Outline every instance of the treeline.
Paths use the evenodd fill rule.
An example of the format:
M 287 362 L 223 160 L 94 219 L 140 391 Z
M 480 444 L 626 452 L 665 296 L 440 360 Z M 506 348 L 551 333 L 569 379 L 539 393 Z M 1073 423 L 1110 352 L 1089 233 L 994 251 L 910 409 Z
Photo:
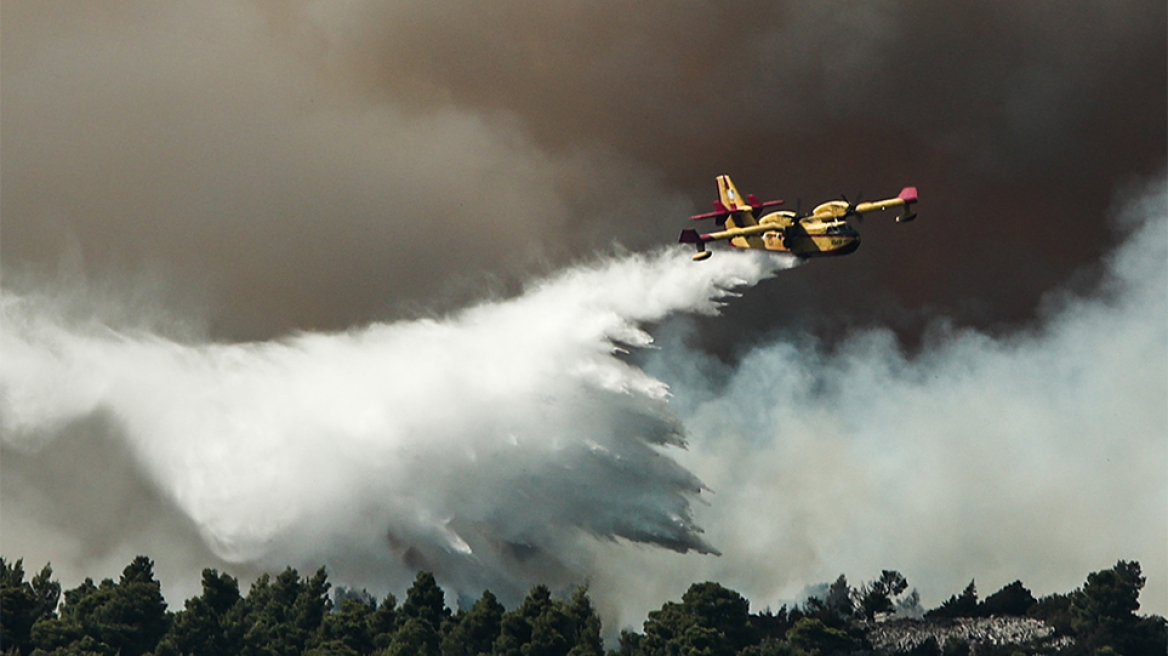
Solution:
M 89 579 L 63 594 L 48 565 L 27 581 L 22 562 L 0 559 L 0 651 L 6 656 L 88 655 L 221 656 L 605 656 L 599 620 L 585 588 L 559 599 L 544 585 L 535 586 L 519 606 L 508 611 L 488 590 L 469 608 L 451 611 L 432 573 L 420 572 L 400 605 L 392 594 L 379 601 L 364 593 L 331 588 L 324 568 L 305 578 L 290 567 L 277 576 L 263 575 L 242 595 L 237 579 L 209 568 L 203 571 L 201 595 L 187 600 L 179 612 L 169 612 L 149 558 L 140 555 L 126 567 L 118 581 L 107 579 L 98 584 Z M 795 607 L 751 614 L 746 598 L 714 582 L 694 583 L 681 599 L 649 613 L 641 632 L 625 631 L 607 656 L 822 656 L 872 654 L 866 635 L 875 622 L 892 616 L 924 616 L 926 622 L 952 622 L 954 618 L 1012 615 L 1040 619 L 1071 640 L 1002 647 L 981 644 L 972 651 L 978 656 L 1033 654 L 1163 656 L 1168 650 L 1165 618 L 1137 616 L 1139 591 L 1145 583 L 1138 563 L 1121 561 L 1113 568 L 1090 574 L 1081 589 L 1037 599 L 1018 581 L 979 601 L 974 583 L 936 608 L 924 613 L 902 574 L 885 570 L 877 580 L 853 588 L 842 575 L 823 594 Z M 972 653 L 969 644 L 929 644 L 915 647 L 911 656 L 964 656 Z

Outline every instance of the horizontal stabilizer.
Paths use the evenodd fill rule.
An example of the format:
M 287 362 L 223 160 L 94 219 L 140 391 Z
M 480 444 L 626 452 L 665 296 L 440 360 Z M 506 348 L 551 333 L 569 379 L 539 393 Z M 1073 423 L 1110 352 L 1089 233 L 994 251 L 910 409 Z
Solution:
M 731 216 L 732 212 L 724 207 L 719 201 L 715 200 L 714 203 L 715 211 L 691 216 L 689 219 L 695 221 L 709 219 L 719 219 Z M 760 201 L 752 195 L 747 197 L 752 199 L 750 209 L 756 213 L 762 209 L 783 205 L 785 201 L 783 200 Z

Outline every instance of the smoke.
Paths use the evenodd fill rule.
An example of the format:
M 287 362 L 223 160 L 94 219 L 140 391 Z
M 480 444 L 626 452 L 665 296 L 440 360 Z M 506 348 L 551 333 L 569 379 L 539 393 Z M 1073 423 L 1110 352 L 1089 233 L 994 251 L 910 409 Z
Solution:
M 202 9 L 97 2 L 85 9 L 50 2 L 4 5 L 3 171 L 5 273 L 52 277 L 63 252 L 88 279 L 155 271 L 177 299 L 201 304 L 212 334 L 235 341 L 272 338 L 295 330 L 332 329 L 457 307 L 482 298 L 484 280 L 504 292 L 517 290 L 521 281 L 612 244 L 613 218 L 686 214 L 688 204 L 641 164 L 599 143 L 556 154 L 540 149 L 515 117 L 505 112 L 477 112 L 447 105 L 419 112 L 354 80 L 363 51 L 347 45 L 345 12 L 313 13 L 304 5 L 283 16 L 276 6 L 221 1 Z M 644 234 L 645 226 L 626 218 L 626 234 Z
M 49 559 L 67 575 L 154 546 L 161 570 L 176 572 L 171 590 L 192 595 L 196 566 L 216 562 L 236 573 L 326 563 L 337 583 L 401 592 L 417 567 L 435 570 L 451 592 L 473 595 L 486 586 L 514 601 L 534 580 L 564 587 L 588 580 L 612 628 L 635 625 L 647 611 L 705 577 L 743 591 L 760 607 L 796 598 L 805 585 L 847 573 L 855 580 L 899 568 L 933 605 L 975 577 L 986 594 L 1019 577 L 1038 594 L 1071 590 L 1090 572 L 1122 559 L 1140 559 L 1149 580 L 1142 604 L 1151 613 L 1165 609 L 1168 478 L 1168 307 L 1168 194 L 1161 182 L 1130 200 L 1118 219 L 1127 241 L 1108 261 L 1103 283 L 1093 296 L 1060 295 L 1040 328 L 999 337 L 938 324 L 922 352 L 909 358 L 886 329 L 860 332 L 830 352 L 808 337 L 779 339 L 749 350 L 734 367 L 688 346 L 688 313 L 713 313 L 732 287 L 755 284 L 791 261 L 722 252 L 699 266 L 679 251 L 618 255 L 568 269 L 511 299 L 483 303 L 442 319 L 378 324 L 341 333 L 304 333 L 279 341 L 239 344 L 184 342 L 62 314 L 54 298 L 4 293 L 2 395 L 6 552 Z M 646 323 L 664 338 L 653 350 Z
M 1033 320 L 1040 296 L 1115 244 L 1099 220 L 1117 182 L 1162 168 L 1165 155 L 1168 9 L 1142 0 L 985 3 L 886 2 L 881 0 L 597 3 L 455 2 L 212 2 L 197 7 L 138 2 L 15 1 L 3 5 L 2 165 L 5 275 L 27 270 L 51 276 L 62 251 L 74 244 L 88 278 L 149 268 L 175 288 L 173 295 L 205 306 L 204 321 L 216 339 L 264 340 L 298 330 L 334 330 L 480 300 L 484 280 L 505 293 L 614 242 L 638 251 L 675 239 L 677 218 L 710 205 L 715 174 L 732 174 L 742 191 L 812 203 L 862 191 L 871 199 L 911 184 L 922 188 L 930 221 L 907 226 L 865 225 L 865 248 L 840 266 L 795 272 L 799 284 L 761 289 L 726 315 L 738 331 L 767 331 L 774 322 L 893 325 L 903 337 L 919 331 L 934 309 L 980 327 Z M 987 238 L 987 225 L 1008 226 L 1018 244 Z M 775 318 L 776 304 L 793 310 Z
M 1140 561 L 1149 580 L 1141 600 L 1145 612 L 1164 613 L 1168 600 L 1168 370 L 1168 186 L 1161 177 L 1143 191 L 1132 190 L 1115 222 L 1127 242 L 1108 258 L 1103 282 L 1091 296 L 1051 295 L 1049 316 L 1040 327 L 999 337 L 938 323 L 920 354 L 906 357 L 890 330 L 859 331 L 830 352 L 810 338 L 783 339 L 750 349 L 733 368 L 687 350 L 683 321 L 648 359 L 645 369 L 672 386 L 671 405 L 691 434 L 691 448 L 676 458 L 716 492 L 707 506 L 699 506 L 695 518 L 725 557 L 687 562 L 682 578 L 654 584 L 656 598 L 676 598 L 690 581 L 708 578 L 732 586 L 760 605 L 795 599 L 809 582 L 833 580 L 842 571 L 854 582 L 878 577 L 881 569 L 900 569 L 921 592 L 926 606 L 938 604 L 975 578 L 984 596 L 1019 578 L 1038 595 L 1073 590 L 1087 574 L 1123 559 Z M 653 571 L 660 555 L 618 553 L 608 549 L 600 570 L 614 589 L 638 571 Z
M 714 553 L 692 520 L 690 505 L 703 489 L 700 481 L 670 458 L 671 447 L 684 446 L 683 429 L 667 406 L 667 386 L 618 357 L 624 349 L 650 346 L 652 338 L 639 327 L 677 312 L 713 312 L 731 287 L 753 284 L 793 259 L 726 254 L 711 266 L 694 266 L 686 254 L 673 250 L 649 255 L 624 255 L 574 267 L 512 299 L 478 305 L 446 319 L 379 324 L 342 333 L 303 333 L 281 341 L 245 344 L 187 343 L 61 313 L 54 297 L 4 294 L 1 332 L 4 361 L 0 384 L 0 425 L 6 456 L 19 454 L 15 470 L 34 489 L 43 485 L 45 465 L 31 456 L 63 439 L 73 443 L 73 473 L 103 444 L 135 463 L 118 465 L 124 475 L 141 479 L 160 496 L 196 528 L 207 548 L 222 561 L 266 567 L 328 565 L 338 579 L 376 587 L 405 584 L 417 568 L 433 569 L 457 590 L 472 592 L 486 585 L 511 598 L 539 580 L 566 584 L 582 577 L 578 543 L 586 537 L 643 543 L 683 552 Z M 30 512 L 18 489 L 6 500 L 6 517 Z M 48 556 L 68 568 L 69 552 L 48 546 Z M 68 534 L 87 525 L 53 527 Z M 100 499 L 106 489 L 79 490 Z M 66 496 L 49 502 L 67 506 L 75 501 Z M 70 523 L 76 513 L 57 513 Z

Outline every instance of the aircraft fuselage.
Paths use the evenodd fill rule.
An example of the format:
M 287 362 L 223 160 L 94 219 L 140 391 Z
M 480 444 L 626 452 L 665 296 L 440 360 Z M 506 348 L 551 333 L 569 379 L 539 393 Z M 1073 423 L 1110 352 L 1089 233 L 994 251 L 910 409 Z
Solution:
M 736 236 L 729 240 L 730 245 L 740 248 L 752 248 L 791 253 L 799 257 L 807 258 L 845 255 L 856 251 L 860 244 L 860 234 L 843 219 L 829 219 L 825 221 L 793 221 L 794 213 L 783 212 L 763 217 L 759 222 L 760 227 L 770 224 L 785 225 L 785 229 L 768 231 L 756 236 Z

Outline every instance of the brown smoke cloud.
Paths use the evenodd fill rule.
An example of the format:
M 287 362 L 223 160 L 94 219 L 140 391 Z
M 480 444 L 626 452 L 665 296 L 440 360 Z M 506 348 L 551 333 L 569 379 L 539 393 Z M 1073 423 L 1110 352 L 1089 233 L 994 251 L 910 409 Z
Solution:
M 981 327 L 1030 319 L 1041 296 L 1116 243 L 1101 220 L 1116 186 L 1156 170 L 1166 157 L 1166 9 L 1156 2 L 904 2 L 538 3 L 214 3 L 193 7 L 132 3 L 6 2 L 3 17 L 3 264 L 9 286 L 29 274 L 55 276 L 64 259 L 84 279 L 153 271 L 182 306 L 201 306 L 216 337 L 257 338 L 453 307 L 472 297 L 513 291 L 520 280 L 616 243 L 635 250 L 674 239 L 681 217 L 712 199 L 712 176 L 730 172 L 744 191 L 814 203 L 842 193 L 883 197 L 910 183 L 922 189 L 921 221 L 906 227 L 868 221 L 860 253 L 795 272 L 796 285 L 763 286 L 727 318 L 739 328 L 774 329 L 776 305 L 791 321 L 828 333 L 855 323 L 884 322 L 913 334 L 937 311 Z
M 604 207 L 635 216 L 666 196 L 638 166 L 603 148 L 560 154 L 543 152 L 514 118 L 444 106 L 420 112 L 363 84 L 346 69 L 363 53 L 340 39 L 360 21 L 334 25 L 301 4 L 291 14 L 263 5 L 224 3 L 198 8 L 122 5 L 77 10 L 70 4 L 36 3 L 7 7 L 4 22 L 4 264 L 10 283 L 29 273 L 53 274 L 65 252 L 82 279 L 157 271 L 179 296 L 210 305 L 214 334 L 230 337 L 264 337 L 299 329 L 338 328 L 423 307 L 443 306 L 443 298 L 482 295 L 484 277 L 504 290 L 529 271 L 608 243 L 612 235 L 572 223 L 588 216 L 587 197 L 626 178 L 625 195 Z M 564 181 L 576 176 L 587 181 L 575 186 L 582 199 L 563 192 Z
M 388 5 L 373 12 L 366 35 L 377 54 L 371 76 L 391 94 L 411 95 L 424 105 L 454 102 L 461 107 L 518 114 L 542 147 L 554 151 L 589 142 L 610 145 L 661 172 L 669 184 L 702 205 L 711 197 L 710 176 L 731 171 L 744 189 L 815 203 L 842 193 L 891 194 L 907 183 L 921 186 L 925 222 L 893 234 L 890 226 L 866 225 L 870 246 L 853 260 L 802 272 L 796 293 L 767 289 L 736 309 L 732 319 L 765 329 L 776 305 L 814 313 L 816 328 L 829 328 L 832 316 L 920 325 L 919 308 L 929 306 L 982 326 L 1032 317 L 1036 298 L 1114 243 L 1099 220 L 1118 181 L 1154 171 L 1165 156 L 1165 9 L 1143 2 L 999 3 L 857 2 L 730 3 L 564 3 L 427 4 L 424 9 Z M 645 217 L 667 239 L 677 219 L 659 214 Z

